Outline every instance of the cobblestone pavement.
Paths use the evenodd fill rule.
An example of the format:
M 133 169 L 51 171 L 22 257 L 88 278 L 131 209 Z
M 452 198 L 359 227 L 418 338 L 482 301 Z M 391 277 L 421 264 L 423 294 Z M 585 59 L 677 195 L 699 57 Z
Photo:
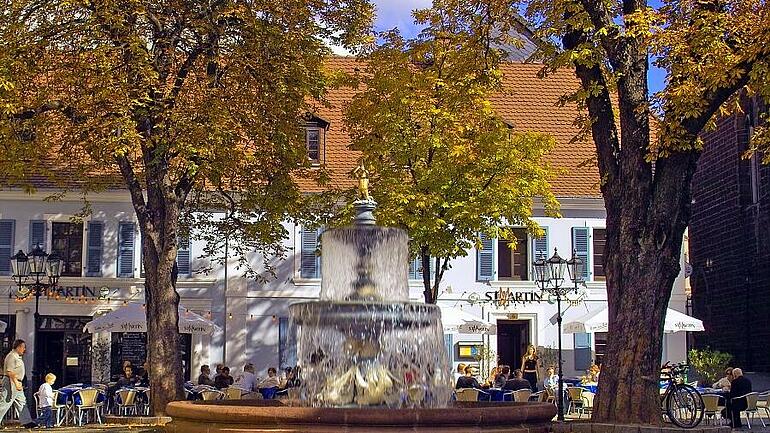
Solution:
M 67 432 L 90 433 L 164 433 L 163 427 L 149 426 L 136 426 L 114 425 L 87 425 L 85 426 L 71 426 L 46 429 L 30 429 L 14 426 L 3 427 L 0 431 L 5 432 Z

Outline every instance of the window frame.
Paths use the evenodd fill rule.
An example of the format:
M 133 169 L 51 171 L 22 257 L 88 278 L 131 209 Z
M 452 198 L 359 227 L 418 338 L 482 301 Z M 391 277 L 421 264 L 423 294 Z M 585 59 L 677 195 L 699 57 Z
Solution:
M 517 249 L 521 248 L 525 254 L 524 263 L 518 264 L 518 267 L 524 271 L 525 276 L 516 276 L 514 270 L 516 267 L 515 259 L 516 250 L 511 249 L 507 246 L 511 243 L 505 239 L 496 238 L 497 250 L 497 256 L 495 262 L 497 269 L 496 275 L 498 281 L 531 281 L 531 272 L 530 259 L 531 255 L 530 246 L 533 240 L 525 228 L 521 227 L 515 227 L 513 231 L 523 231 L 524 236 L 521 238 L 517 237 Z M 509 248 L 511 252 L 510 255 L 511 264 L 510 262 L 511 276 L 503 276 L 500 270 L 500 261 L 504 255 L 500 253 L 501 248 Z
M 324 161 L 325 135 L 321 133 L 322 128 L 318 125 L 309 123 L 304 128 L 306 154 L 312 165 L 320 165 Z M 311 132 L 315 132 L 317 135 L 317 158 L 311 157 Z
M 606 281 L 606 275 L 602 266 L 601 271 L 601 275 L 597 274 L 596 262 L 596 250 L 595 246 L 596 238 L 595 234 L 596 230 L 604 231 L 604 249 L 603 254 L 606 249 L 606 243 L 607 239 L 606 234 L 606 228 L 602 227 L 592 227 L 590 233 L 590 237 L 589 242 L 590 248 L 591 266 L 590 275 L 591 281 Z M 602 253 L 602 264 L 603 266 L 604 256 Z
M 53 246 L 54 242 L 54 238 L 56 233 L 54 229 L 54 224 L 66 224 L 75 227 L 80 226 L 80 243 L 79 247 L 80 253 L 80 265 L 78 268 L 78 275 L 64 274 L 65 264 L 69 263 L 68 258 L 64 254 L 60 254 L 60 258 L 62 259 L 62 277 L 77 278 L 81 278 L 86 276 L 86 264 L 87 256 L 86 252 L 88 247 L 87 242 L 87 235 L 86 224 L 91 221 L 83 221 L 79 224 L 68 220 L 49 220 L 50 228 L 50 240 L 46 241 L 49 243 L 47 250 L 49 254 L 54 252 Z

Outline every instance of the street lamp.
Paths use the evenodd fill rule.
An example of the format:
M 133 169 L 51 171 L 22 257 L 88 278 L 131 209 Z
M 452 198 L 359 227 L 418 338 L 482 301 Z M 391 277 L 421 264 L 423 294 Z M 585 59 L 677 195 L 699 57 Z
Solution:
M 27 256 L 21 249 L 10 259 L 13 273 L 12 277 L 18 288 L 18 295 L 26 296 L 33 295 L 35 299 L 34 326 L 34 339 L 37 343 L 39 323 L 39 300 L 41 295 L 56 287 L 61 274 L 63 261 L 55 251 L 49 255 L 37 245 Z M 33 353 L 33 357 L 37 358 L 37 349 Z M 36 358 L 32 365 L 37 366 Z
M 562 317 L 561 302 L 562 298 L 572 291 L 577 292 L 579 284 L 583 284 L 583 260 L 577 257 L 574 250 L 571 260 L 561 259 L 555 247 L 553 257 L 546 259 L 542 252 L 533 263 L 536 278 L 535 282 L 540 289 L 556 297 L 557 305 L 558 345 L 558 392 L 557 396 L 558 420 L 564 422 L 563 394 L 562 327 Z M 573 283 L 572 287 L 564 286 L 564 275 L 565 267 Z

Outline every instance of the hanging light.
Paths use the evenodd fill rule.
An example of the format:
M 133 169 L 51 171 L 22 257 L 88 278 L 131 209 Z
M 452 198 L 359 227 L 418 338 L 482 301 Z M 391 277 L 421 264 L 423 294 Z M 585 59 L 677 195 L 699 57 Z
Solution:
M 549 280 L 556 286 L 560 286 L 564 279 L 565 270 L 567 263 L 564 259 L 559 256 L 556 248 L 554 248 L 554 255 L 547 260 L 550 276 Z
M 46 274 L 46 261 L 48 254 L 40 248 L 39 244 L 31 252 L 29 257 L 31 258 L 30 265 L 30 275 L 35 278 L 36 282 L 40 283 L 41 278 Z
M 62 272 L 63 263 L 62 259 L 56 251 L 54 251 L 48 256 L 46 266 L 46 272 L 51 284 L 56 285 Z
M 548 263 L 543 252 L 539 252 L 536 259 L 533 263 L 533 267 L 535 272 L 535 279 L 540 287 L 544 287 L 547 285 L 549 278 L 549 268 Z
M 573 250 L 572 258 L 567 262 L 567 268 L 570 278 L 574 283 L 578 284 L 582 284 L 584 281 L 584 261 L 577 256 L 575 250 Z
M 16 255 L 12 256 L 11 261 L 13 276 L 14 281 L 21 285 L 28 278 L 30 273 L 28 256 L 21 250 L 19 250 Z

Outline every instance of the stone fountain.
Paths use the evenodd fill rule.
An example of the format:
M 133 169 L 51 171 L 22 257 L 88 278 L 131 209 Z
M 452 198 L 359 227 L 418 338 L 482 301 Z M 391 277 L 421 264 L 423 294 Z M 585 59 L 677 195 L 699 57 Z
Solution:
M 368 194 L 366 171 L 361 167 L 363 174 L 359 179 L 360 200 L 354 202 L 356 215 L 352 226 L 328 230 L 322 236 L 321 243 L 323 250 L 321 295 L 318 301 L 297 303 L 290 306 L 290 319 L 298 328 L 298 360 L 302 373 L 302 384 L 292 400 L 251 400 L 200 402 L 171 402 L 166 411 L 172 418 L 165 431 L 172 433 L 217 432 L 305 432 L 437 431 L 445 432 L 498 431 L 545 432 L 557 409 L 550 403 L 450 402 L 452 395 L 452 377 L 445 348 L 439 307 L 409 301 L 408 274 L 408 236 L 403 230 L 376 226 L 373 214 L 376 204 Z

